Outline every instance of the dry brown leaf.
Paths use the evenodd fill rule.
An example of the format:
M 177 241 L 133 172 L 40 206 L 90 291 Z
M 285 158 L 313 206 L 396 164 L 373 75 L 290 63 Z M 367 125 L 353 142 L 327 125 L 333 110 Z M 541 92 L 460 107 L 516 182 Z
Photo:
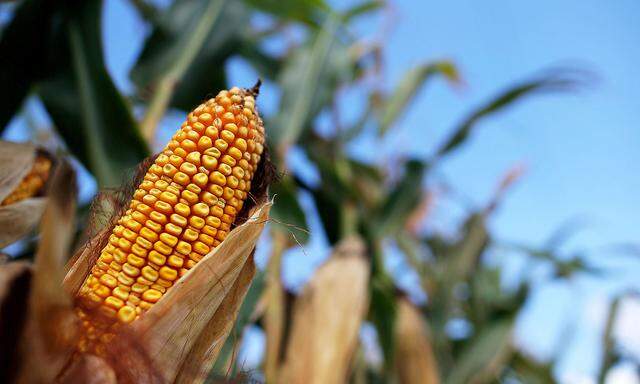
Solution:
M 40 198 L 31 198 L 20 201 L 16 203 L 0 207 L 0 249 L 22 238 L 34 228 L 36 227 L 42 216 L 46 203 L 46 198 L 38 197 Z
M 73 171 L 67 164 L 60 164 L 55 171 L 48 189 L 48 199 L 41 225 L 41 238 L 35 259 L 33 277 L 31 283 L 25 333 L 20 348 L 21 364 L 18 382 L 25 383 L 53 382 L 68 359 L 73 349 L 77 328 L 76 319 L 73 313 L 71 299 L 61 288 L 64 271 L 64 263 L 67 257 L 74 229 L 75 201 L 75 187 Z
M 406 298 L 401 298 L 398 300 L 397 317 L 395 327 L 396 350 L 395 355 L 395 362 L 398 379 L 401 384 L 435 384 L 439 383 L 439 376 L 436 362 L 429 337 L 425 327 L 427 326 L 419 310 Z
M 342 383 L 346 381 L 351 361 L 357 346 L 360 326 L 366 313 L 369 299 L 368 294 L 369 264 L 365 256 L 365 246 L 359 238 L 348 238 L 339 243 L 334 253 L 326 263 L 320 267 L 295 303 L 293 309 L 293 320 L 291 334 L 288 342 L 285 362 L 282 370 L 281 383 Z
M 160 370 L 165 382 L 173 382 L 181 366 L 189 354 L 197 339 L 214 315 L 225 297 L 229 294 L 251 254 L 267 220 L 271 203 L 266 203 L 257 209 L 248 221 L 231 231 L 223 242 L 177 281 L 173 287 L 143 316 L 130 325 L 131 332 L 138 337 L 143 348 L 147 353 L 153 366 Z
M 102 238 L 111 231 L 111 228 L 105 228 L 96 236 L 81 247 L 69 261 L 66 266 L 67 272 L 63 282 L 63 287 L 68 294 L 72 297 L 75 297 L 80 287 L 88 275 L 100 254 L 96 250 L 101 248 L 103 244 Z
M 9 195 L 27 174 L 31 168 L 35 159 L 36 149 L 33 145 L 26 143 L 16 143 L 4 141 L 0 141 L 0 202 Z
M 67 369 L 59 379 L 59 384 L 74 384 L 78 383 L 89 384 L 116 384 L 118 383 L 115 372 L 105 360 L 93 355 L 82 355 L 72 362 L 71 366 Z
M 235 320 L 255 274 L 255 265 L 252 256 L 245 264 L 233 286 L 227 294 L 214 315 L 201 333 L 179 371 L 175 384 L 197 384 L 205 381 L 218 355 L 234 325 Z
M 285 293 L 281 278 L 281 263 L 282 255 L 287 247 L 287 236 L 281 231 L 272 231 L 272 251 L 267 268 L 266 284 L 265 291 L 266 305 L 263 319 L 266 337 L 265 370 L 266 383 L 277 382 L 278 370 L 281 363 L 282 345 L 285 327 Z
M 32 274 L 32 268 L 27 262 L 14 262 L 0 266 L 0 382 L 5 383 L 12 382 L 15 374 L 15 366 L 19 364 L 19 357 L 15 352 L 22 334 L 26 316 L 29 290 Z

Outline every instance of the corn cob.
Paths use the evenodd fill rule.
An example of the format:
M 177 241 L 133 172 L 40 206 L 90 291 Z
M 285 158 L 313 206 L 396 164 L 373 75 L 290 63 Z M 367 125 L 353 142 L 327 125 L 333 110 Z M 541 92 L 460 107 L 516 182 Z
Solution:
M 3 206 L 15 203 L 28 198 L 38 195 L 43 189 L 49 176 L 52 164 L 50 158 L 42 154 L 37 154 L 32 167 L 26 176 L 22 179 L 20 183 L 0 204 L 0 206 Z
M 223 91 L 191 112 L 186 120 L 148 170 L 132 199 L 129 208 L 117 222 L 106 244 L 78 294 L 79 313 L 86 331 L 86 339 L 81 341 L 80 350 L 88 348 L 98 338 L 106 335 L 99 329 L 132 322 L 159 300 L 175 282 L 202 258 L 222 242 L 231 228 L 251 189 L 251 181 L 260 161 L 264 143 L 264 127 L 254 105 L 257 88 L 246 90 L 235 87 L 227 91 Z

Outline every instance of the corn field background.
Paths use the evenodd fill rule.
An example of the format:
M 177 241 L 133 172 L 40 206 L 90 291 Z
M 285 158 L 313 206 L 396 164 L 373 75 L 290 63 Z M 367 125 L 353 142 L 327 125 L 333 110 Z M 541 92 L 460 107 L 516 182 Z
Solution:
M 263 82 L 256 103 L 263 119 L 270 155 L 278 176 L 269 189 L 270 217 L 256 249 L 256 274 L 207 381 L 234 379 L 273 383 L 640 383 L 639 243 L 637 198 L 638 78 L 631 63 L 638 63 L 638 25 L 629 18 L 640 13 L 637 3 L 545 5 L 559 8 L 557 15 L 541 6 L 456 1 L 449 5 L 426 1 L 222 0 L 91 0 L 81 1 L 21 0 L 0 3 L 0 126 L 3 141 L 30 141 L 54 155 L 69 158 L 80 182 L 73 243 L 80 246 L 88 228 L 98 232 L 103 224 L 89 208 L 106 203 L 95 195 L 129 183 L 136 165 L 165 146 L 188 112 L 221 90 Z M 3 263 L 34 259 L 39 237 L 35 230 L 2 251 Z M 519 23 L 540 27 L 530 31 L 513 27 Z

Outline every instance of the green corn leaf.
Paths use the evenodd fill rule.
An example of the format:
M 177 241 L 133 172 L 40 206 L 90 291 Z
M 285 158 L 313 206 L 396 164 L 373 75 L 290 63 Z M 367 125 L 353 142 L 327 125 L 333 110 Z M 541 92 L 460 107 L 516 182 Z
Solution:
M 406 163 L 403 177 L 389 193 L 387 198 L 383 205 L 378 218 L 376 231 L 379 236 L 382 236 L 396 232 L 403 228 L 409 215 L 415 210 L 419 203 L 423 193 L 422 186 L 426 165 L 424 162 L 417 160 L 411 160 Z
M 494 376 L 500 372 L 505 361 L 511 350 L 511 338 L 514 322 L 512 318 L 507 318 L 496 322 L 481 330 L 478 335 L 473 338 L 465 348 L 456 360 L 454 365 L 444 382 L 446 384 L 464 384 L 472 382 L 487 382 L 495 378 Z
M 459 74 L 454 64 L 448 61 L 440 61 L 442 62 L 429 63 L 421 65 L 407 72 L 391 95 L 383 105 L 380 115 L 380 120 L 378 130 L 379 135 L 384 135 L 394 124 L 406 109 L 422 86 L 429 80 L 439 75 L 454 83 L 459 82 Z
M 470 114 L 453 130 L 453 134 L 440 146 L 436 153 L 435 158 L 437 159 L 449 154 L 466 142 L 473 130 L 479 122 L 488 116 L 501 111 L 523 99 L 530 96 L 546 93 L 573 90 L 579 83 L 572 72 L 556 70 L 544 74 L 518 83 L 508 88 L 486 103 L 482 105 Z
M 245 0 L 246 3 L 257 9 L 271 14 L 285 20 L 299 21 L 311 26 L 317 26 L 317 17 L 319 13 L 329 11 L 330 9 L 325 0 Z
M 123 171 L 135 167 L 149 152 L 144 141 L 140 136 L 137 126 L 125 101 L 116 88 L 106 69 L 102 53 L 100 21 L 102 2 L 97 0 L 90 0 L 70 9 L 61 30 L 61 35 L 68 51 L 62 50 L 61 61 L 69 60 L 69 71 L 63 70 L 38 85 L 38 92 L 58 131 L 64 139 L 71 151 L 83 162 L 96 178 L 100 187 L 112 187 L 119 186 L 123 180 Z
M 330 63 L 337 59 L 339 60 L 346 54 L 342 52 L 340 57 L 334 51 L 339 23 L 335 16 L 328 16 L 326 21 L 315 37 L 313 41 L 307 48 L 297 50 L 293 56 L 286 63 L 282 73 L 280 81 L 283 91 L 281 102 L 282 113 L 276 118 L 276 124 L 271 125 L 278 128 L 273 133 L 275 141 L 280 148 L 285 148 L 297 141 L 307 124 L 319 109 L 317 107 L 324 93 L 326 98 L 326 84 L 330 82 L 331 70 Z
M 46 0 L 27 0 L 22 2 L 16 7 L 12 20 L 3 30 L 0 40 L 0 83 L 2 87 L 0 94 L 0 134 L 14 115 L 20 108 L 23 101 L 31 89 L 33 83 L 46 75 L 49 67 L 40 60 L 34 59 L 34 53 L 38 53 L 39 58 L 47 55 L 53 47 L 50 40 L 56 12 L 56 1 Z
M 270 186 L 270 193 L 274 198 L 274 204 L 270 213 L 273 220 L 272 228 L 284 232 L 287 239 L 303 244 L 307 243 L 309 237 L 309 233 L 305 215 L 298 201 L 294 180 L 289 177 L 286 177 Z
M 345 22 L 349 22 L 356 18 L 378 10 L 385 6 L 386 2 L 382 0 L 369 0 L 358 4 L 346 10 L 342 15 Z

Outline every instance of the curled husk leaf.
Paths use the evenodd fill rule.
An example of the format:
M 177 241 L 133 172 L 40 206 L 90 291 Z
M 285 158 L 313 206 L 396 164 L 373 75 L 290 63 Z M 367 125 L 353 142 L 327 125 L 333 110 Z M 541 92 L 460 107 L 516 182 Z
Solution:
M 41 197 L 53 162 L 53 157 L 45 152 L 28 143 L 16 143 L 4 141 L 0 141 L 0 249 L 22 238 L 32 230 L 39 222 L 45 207 L 45 198 Z M 41 166 L 41 162 L 48 164 L 42 175 L 36 174 Z M 38 182 L 37 186 L 27 184 L 33 182 L 36 178 Z M 16 192 L 20 192 L 20 196 L 16 196 Z
M 394 330 L 396 343 L 396 348 L 394 360 L 399 383 L 404 384 L 439 384 L 439 377 L 437 365 L 427 330 L 427 325 L 419 310 L 406 298 L 402 297 L 397 300 L 397 317 Z
M 294 304 L 291 334 L 288 341 L 285 360 L 281 373 L 281 383 L 342 383 L 347 381 L 352 358 L 357 347 L 360 327 L 366 313 L 369 299 L 368 295 L 369 263 L 365 256 L 365 246 L 361 239 L 353 237 L 344 240 L 338 244 L 333 254 L 325 264 L 320 267 Z

